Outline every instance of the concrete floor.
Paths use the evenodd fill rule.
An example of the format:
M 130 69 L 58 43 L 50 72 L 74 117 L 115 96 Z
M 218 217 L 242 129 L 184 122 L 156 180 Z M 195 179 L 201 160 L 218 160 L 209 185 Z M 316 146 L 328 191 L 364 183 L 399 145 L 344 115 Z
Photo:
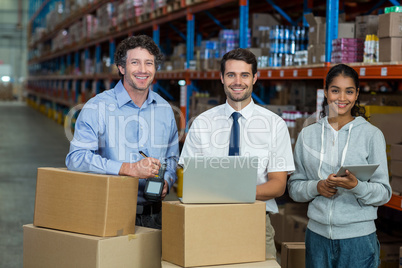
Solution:
M 64 160 L 69 148 L 69 142 L 66 137 L 62 126 L 22 103 L 8 102 L 0 102 L 0 268 L 18 268 L 23 266 L 23 232 L 22 225 L 34 222 L 33 220 L 37 167 L 59 167 L 64 166 Z

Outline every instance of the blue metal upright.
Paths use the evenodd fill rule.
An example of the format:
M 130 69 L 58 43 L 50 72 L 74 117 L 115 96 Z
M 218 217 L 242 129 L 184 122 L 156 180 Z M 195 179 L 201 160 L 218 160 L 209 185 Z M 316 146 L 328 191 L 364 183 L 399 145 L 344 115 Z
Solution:
M 153 91 L 156 92 L 160 91 L 168 100 L 173 101 L 174 99 L 174 97 L 166 90 L 157 82 L 154 84 L 153 85 Z
M 185 34 L 183 33 L 176 27 L 171 23 L 167 24 L 169 25 L 169 27 L 173 29 L 176 33 L 180 35 L 185 42 L 187 39 Z
M 248 0 L 240 0 L 239 5 L 240 5 L 240 9 L 239 28 L 239 47 L 242 48 L 247 48 L 248 42 L 248 38 L 249 18 L 249 5 Z
M 101 65 L 101 48 L 100 44 L 96 44 L 95 53 L 95 62 L 96 60 L 95 64 L 96 68 L 95 73 L 100 73 L 102 72 L 100 67 Z
M 81 70 L 82 73 L 87 74 L 89 73 L 89 65 L 88 67 L 87 63 L 90 57 L 89 52 L 89 48 L 85 48 L 84 53 L 84 59 L 85 57 L 84 64 L 84 70 Z
M 159 25 L 154 24 L 153 27 L 153 39 L 157 46 L 159 47 L 160 45 L 160 32 Z
M 326 13 L 326 40 L 325 57 L 325 61 L 328 65 L 331 61 L 332 44 L 332 40 L 337 38 L 338 36 L 338 27 L 339 5 L 339 0 L 327 0 Z
M 224 29 L 228 29 L 217 19 L 208 11 L 204 11 L 205 14 L 212 19 L 215 23 L 216 24 L 221 28 Z
M 110 63 L 111 65 L 114 64 L 114 55 L 116 47 L 115 46 L 115 41 L 114 39 L 110 39 L 109 44 L 109 49 Z
M 294 26 L 297 26 L 297 22 L 293 21 L 286 13 L 284 10 L 283 10 L 272 1 L 274 0 L 266 0 L 266 2 L 268 2 L 274 9 L 279 12 L 281 16 L 282 16 L 290 23 Z
M 187 46 L 187 56 L 186 54 L 187 64 L 186 69 L 189 69 L 191 59 L 193 61 L 194 53 L 195 31 L 194 15 L 192 13 L 188 13 L 187 16 L 187 38 L 186 42 Z
M 75 61 L 75 67 L 74 74 L 76 74 L 76 71 L 79 70 L 80 65 L 79 62 L 79 51 L 77 51 L 74 53 Z

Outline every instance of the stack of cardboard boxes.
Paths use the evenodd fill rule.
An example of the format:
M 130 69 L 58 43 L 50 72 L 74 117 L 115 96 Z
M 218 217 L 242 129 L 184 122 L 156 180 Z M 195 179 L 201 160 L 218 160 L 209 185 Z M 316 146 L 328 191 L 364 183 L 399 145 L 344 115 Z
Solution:
M 378 35 L 380 39 L 379 44 L 379 58 L 380 62 L 402 61 L 402 12 L 390 12 L 390 13 L 379 15 L 379 24 Z
M 23 226 L 24 230 L 24 267 L 93 268 L 115 268 L 138 267 L 144 268 L 171 267 L 190 267 L 211 265 L 216 268 L 230 263 L 232 267 L 280 267 L 275 259 L 265 260 L 265 202 L 258 201 L 252 204 L 213 204 L 193 205 L 183 204 L 177 201 L 163 202 L 162 209 L 163 232 L 159 230 L 135 226 L 138 185 L 138 179 L 131 177 L 102 175 L 69 171 L 65 169 L 51 168 L 39 168 L 38 172 L 35 204 L 34 223 Z
M 48 168 L 39 168 L 38 172 L 35 205 L 34 224 L 24 225 L 24 267 L 52 268 L 73 267 L 77 268 L 100 267 L 160 267 L 161 255 L 161 231 L 142 227 L 135 226 L 138 179 L 131 177 L 100 175 L 68 171 L 64 169 Z
M 308 38 L 309 42 L 308 49 L 308 64 L 325 63 L 325 54 L 326 32 L 326 17 L 319 17 L 315 16 L 311 13 L 305 15 L 305 18 L 309 24 L 309 29 Z M 340 17 L 338 27 L 338 38 L 355 38 L 355 24 L 343 22 L 342 18 Z

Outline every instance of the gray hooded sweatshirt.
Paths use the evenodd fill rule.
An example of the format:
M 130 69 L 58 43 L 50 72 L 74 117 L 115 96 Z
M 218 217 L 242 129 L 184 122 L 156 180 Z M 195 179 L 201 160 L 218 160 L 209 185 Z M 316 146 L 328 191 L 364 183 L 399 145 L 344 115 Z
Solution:
M 308 213 L 309 220 L 308 228 L 314 232 L 329 239 L 345 239 L 368 235 L 376 231 L 374 221 L 377 217 L 377 207 L 386 203 L 390 200 L 392 193 L 389 181 L 385 140 L 381 131 L 361 117 L 357 117 L 336 132 L 329 124 L 327 116 L 316 123 L 304 128 L 299 135 L 295 149 L 295 164 L 296 170 L 289 179 L 288 184 L 290 197 L 297 202 L 309 202 Z M 330 174 L 336 173 L 342 165 L 358 165 L 361 164 L 380 164 L 369 181 L 358 181 L 357 186 L 350 190 L 339 187 L 337 192 L 333 197 L 329 198 L 320 195 L 317 189 L 317 185 L 320 180 L 327 179 Z

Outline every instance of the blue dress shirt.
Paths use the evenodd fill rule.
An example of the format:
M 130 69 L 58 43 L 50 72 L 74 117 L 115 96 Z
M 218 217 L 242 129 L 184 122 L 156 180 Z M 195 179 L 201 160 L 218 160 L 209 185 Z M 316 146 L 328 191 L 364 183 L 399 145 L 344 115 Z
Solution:
M 169 103 L 156 93 L 150 90 L 146 100 L 140 108 L 132 101 L 121 81 L 113 89 L 102 92 L 87 102 L 78 116 L 75 126 L 74 138 L 70 143 L 70 150 L 66 158 L 66 165 L 69 170 L 75 171 L 117 175 L 124 162 L 134 163 L 144 158 L 138 152 L 143 151 L 147 156 L 159 159 L 163 163 L 167 163 L 165 178 L 169 185 L 169 189 L 177 179 L 176 172 L 177 161 L 179 154 L 178 133 L 173 111 Z M 143 194 L 145 180 L 140 180 L 138 198 L 138 204 L 146 203 Z

